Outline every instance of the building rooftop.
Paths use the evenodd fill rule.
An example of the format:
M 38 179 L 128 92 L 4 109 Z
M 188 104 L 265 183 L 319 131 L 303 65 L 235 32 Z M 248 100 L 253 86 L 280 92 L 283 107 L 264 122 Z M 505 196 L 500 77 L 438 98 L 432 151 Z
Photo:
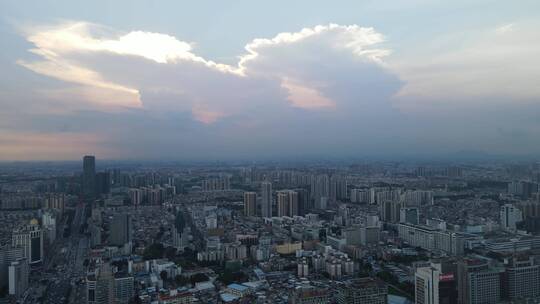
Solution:
M 227 286 L 230 290 L 231 289 L 237 290 L 241 292 L 245 291 L 250 288 L 244 285 L 234 283 Z
M 229 302 L 233 302 L 239 299 L 240 298 L 236 296 L 228 293 L 221 293 L 220 296 L 223 302 L 227 303 Z

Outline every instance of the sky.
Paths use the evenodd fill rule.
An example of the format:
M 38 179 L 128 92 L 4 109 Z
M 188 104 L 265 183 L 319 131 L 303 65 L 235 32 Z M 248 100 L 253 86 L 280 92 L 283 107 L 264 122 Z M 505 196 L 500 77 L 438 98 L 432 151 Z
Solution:
M 72 160 L 91 153 L 103 159 L 191 160 L 264 159 L 292 158 L 425 157 L 469 151 L 497 155 L 540 156 L 540 4 L 537 0 L 507 1 L 483 0 L 469 1 L 405 0 L 383 1 L 127 1 L 2 0 L 0 4 L 0 160 Z

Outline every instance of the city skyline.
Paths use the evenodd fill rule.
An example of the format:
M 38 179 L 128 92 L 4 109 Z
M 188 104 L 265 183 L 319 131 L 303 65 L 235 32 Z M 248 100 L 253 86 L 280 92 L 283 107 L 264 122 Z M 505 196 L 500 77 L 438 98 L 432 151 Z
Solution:
M 136 1 L 94 2 L 84 5 L 68 1 L 46 1 L 31 4 L 9 1 L 0 4 L 0 38 L 7 43 L 0 59 L 0 160 L 76 160 L 85 154 L 99 155 L 101 159 L 191 160 L 379 157 L 383 158 L 434 157 L 458 154 L 462 151 L 477 155 L 537 157 L 540 153 L 538 116 L 540 112 L 537 81 L 540 71 L 536 54 L 540 51 L 538 13 L 539 4 L 535 1 L 521 1 L 519 5 L 488 0 L 443 2 L 418 0 L 384 3 L 369 1 L 345 1 L 337 4 L 311 1 L 259 3 L 167 2 L 152 5 Z
M 456 0 L 226 1 L 144 0 L 44 1 L 1 0 L 0 5 L 0 257 L 0 304 L 173 304 L 469 304 L 540 303 L 540 12 L 540 1 Z
M 86 303 L 90 304 L 131 303 L 248 303 L 387 304 L 391 303 L 418 304 L 493 304 L 514 302 L 540 303 L 540 162 L 536 160 L 513 162 L 484 159 L 480 161 L 427 163 L 404 161 L 347 162 L 323 161 L 299 164 L 288 162 L 226 163 L 133 162 L 101 161 L 97 155 L 81 155 L 76 167 L 62 162 L 0 164 L 0 220 L 4 223 L 0 228 L 0 301 L 8 303 Z

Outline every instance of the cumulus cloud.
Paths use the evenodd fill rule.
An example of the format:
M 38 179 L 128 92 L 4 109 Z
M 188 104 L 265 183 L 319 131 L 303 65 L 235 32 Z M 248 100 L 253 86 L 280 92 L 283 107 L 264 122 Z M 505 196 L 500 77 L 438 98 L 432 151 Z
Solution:
M 302 29 L 297 32 L 281 33 L 270 39 L 255 39 L 247 44 L 236 66 L 217 63 L 197 55 L 191 43 L 164 34 L 141 31 L 123 32 L 86 22 L 72 22 L 51 26 L 26 28 L 27 38 L 35 47 L 30 51 L 38 57 L 33 60 L 19 60 L 19 64 L 35 72 L 65 82 L 65 88 L 39 88 L 40 95 L 47 100 L 64 100 L 72 113 L 51 109 L 47 119 L 36 117 L 32 125 L 41 128 L 91 131 L 103 136 L 103 141 L 130 151 L 144 143 L 146 155 L 160 155 L 165 150 L 176 151 L 184 142 L 191 154 L 201 149 L 213 154 L 242 146 L 260 155 L 272 155 L 283 144 L 294 144 L 300 138 L 304 138 L 304 145 L 316 153 L 319 146 L 326 145 L 333 132 L 347 132 L 348 128 L 365 126 L 358 133 L 365 133 L 368 126 L 380 125 L 377 115 L 394 115 L 389 99 L 403 84 L 384 64 L 383 59 L 390 51 L 378 45 L 384 42 L 384 36 L 371 28 L 331 24 Z M 327 122 L 328 128 L 320 130 L 320 122 Z M 304 136 L 317 131 L 317 136 Z M 151 152 L 153 146 L 162 147 Z M 343 137 L 343 144 L 350 140 Z
M 470 107 L 471 117 L 462 117 L 460 112 L 426 113 L 404 110 L 403 102 L 477 96 L 491 96 L 489 89 L 506 90 L 507 94 L 538 96 L 528 82 L 503 86 L 508 76 L 492 74 L 496 62 L 513 53 L 512 41 L 519 42 L 519 54 L 530 56 L 530 51 L 524 49 L 525 42 L 513 36 L 521 27 L 515 24 L 504 30 L 494 27 L 485 38 L 454 52 L 448 52 L 426 60 L 415 58 L 398 61 L 386 45 L 384 36 L 373 28 L 329 24 L 278 34 L 271 38 L 259 38 L 247 43 L 236 64 L 224 64 L 199 56 L 193 44 L 169 35 L 138 30 L 125 32 L 86 22 L 71 22 L 51 26 L 26 28 L 26 38 L 33 46 L 34 58 L 17 61 L 21 66 L 59 82 L 55 86 L 34 88 L 18 97 L 31 107 L 7 105 L 19 114 L 15 117 L 1 114 L 0 126 L 13 137 L 3 148 L 13 154 L 28 148 L 28 142 L 12 140 L 19 133 L 22 138 L 43 135 L 49 139 L 43 146 L 59 145 L 61 141 L 83 147 L 69 152 L 76 159 L 83 150 L 102 152 L 104 157 L 176 158 L 208 158 L 241 157 L 252 158 L 305 155 L 383 155 L 468 149 L 483 149 L 505 141 L 502 130 L 517 129 L 492 119 L 501 115 Z M 539 132 L 532 121 L 527 121 L 530 137 Z M 512 66 L 504 66 L 515 76 L 520 76 Z M 472 128 L 478 121 L 486 123 L 482 128 Z M 463 68 L 472 70 L 462 76 Z M 488 55 L 476 52 L 488 49 Z M 75 134 L 82 134 L 81 138 L 75 141 Z M 531 105 L 531 114 L 538 108 Z
M 360 27 L 356 25 L 347 26 L 343 26 L 335 24 L 328 25 L 319 25 L 312 28 L 305 28 L 297 32 L 287 32 L 281 33 L 270 39 L 255 39 L 244 48 L 249 53 L 241 57 L 239 64 L 240 70 L 244 73 L 250 69 L 250 65 L 261 66 L 265 66 L 272 57 L 272 52 L 301 43 L 313 45 L 317 44 L 325 48 L 330 48 L 336 50 L 346 50 L 359 57 L 365 57 L 376 61 L 381 62 L 381 58 L 389 54 L 389 50 L 373 48 L 373 46 L 385 41 L 383 35 L 377 32 L 372 28 Z M 314 58 L 313 54 L 301 54 L 308 58 Z M 271 67 L 267 65 L 265 71 Z M 255 72 L 258 70 L 251 68 Z
M 281 33 L 270 39 L 255 39 L 245 47 L 247 54 L 242 55 L 237 66 L 216 63 L 194 54 L 190 43 L 185 42 L 168 35 L 141 31 L 122 33 L 93 24 L 82 22 L 73 22 L 50 27 L 38 27 L 27 29 L 29 33 L 27 39 L 36 46 L 32 52 L 42 57 L 42 60 L 30 61 L 19 60 L 19 64 L 35 72 L 62 80 L 87 86 L 79 94 L 84 101 L 95 95 L 95 103 L 103 106 L 105 98 L 111 104 L 126 106 L 145 106 L 139 95 L 142 90 L 156 90 L 157 85 L 168 90 L 181 88 L 184 99 L 178 102 L 180 107 L 192 108 L 194 118 L 206 123 L 210 123 L 243 109 L 246 103 L 244 95 L 253 100 L 262 98 L 249 92 L 269 81 L 286 90 L 285 96 L 293 106 L 308 108 L 328 107 L 337 103 L 324 94 L 323 89 L 332 85 L 332 80 L 310 74 L 311 66 L 325 64 L 319 60 L 321 55 L 331 57 L 344 56 L 360 65 L 372 65 L 382 69 L 382 58 L 388 54 L 389 50 L 373 47 L 385 39 L 373 29 L 356 26 L 342 26 L 334 24 L 303 29 L 293 33 Z M 224 83 L 229 88 L 235 88 L 240 94 L 230 92 L 222 93 Z M 108 96 L 116 92 L 119 98 L 106 98 L 101 91 L 109 91 Z M 91 95 L 89 87 L 99 91 Z M 147 59 L 140 61 L 132 56 Z

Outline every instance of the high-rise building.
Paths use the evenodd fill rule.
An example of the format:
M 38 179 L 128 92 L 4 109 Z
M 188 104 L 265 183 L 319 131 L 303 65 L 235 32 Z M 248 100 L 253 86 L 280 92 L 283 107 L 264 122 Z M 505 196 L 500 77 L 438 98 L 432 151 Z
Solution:
M 298 188 L 293 190 L 294 191 L 298 194 L 298 215 L 299 215 L 303 216 L 311 211 L 312 207 L 310 203 L 309 194 L 307 190 L 302 188 Z
M 339 304 L 387 304 L 388 290 L 387 286 L 384 282 L 371 278 L 360 278 L 362 279 L 357 279 L 346 282 L 338 287 L 337 302 Z
M 112 180 L 112 184 L 119 186 L 121 185 L 121 173 L 120 169 L 113 169 Z
M 48 211 L 44 211 L 42 215 L 42 225 L 45 237 L 47 244 L 51 244 L 55 241 L 56 237 L 57 228 L 56 221 L 56 217 L 54 213 Z
M 336 218 L 335 216 L 335 222 L 336 220 L 338 225 L 348 226 L 349 222 L 350 222 L 349 209 L 345 204 L 338 206 L 338 214 Z
M 267 181 L 265 181 L 261 183 L 261 216 L 264 217 L 272 217 L 272 183 Z
M 345 239 L 346 245 L 358 246 L 361 245 L 361 230 L 360 232 L 361 227 L 357 226 L 350 226 L 352 227 L 343 228 L 341 231 L 341 236 Z
M 17 299 L 21 297 L 28 288 L 29 278 L 29 267 L 28 262 L 26 258 L 21 258 L 11 263 L 8 269 L 9 277 L 9 294 L 13 296 Z
M 294 191 L 290 190 L 283 190 L 277 192 L 277 212 L 279 217 L 286 216 L 294 216 L 298 215 L 298 193 Z
M 255 192 L 244 192 L 244 216 L 255 216 L 256 214 L 256 201 L 257 197 Z
M 101 195 L 109 194 L 110 193 L 111 185 L 111 176 L 109 172 L 98 172 L 95 176 L 96 190 L 96 194 Z
M 96 223 L 92 223 L 89 225 L 90 235 L 90 243 L 91 247 L 93 247 L 100 246 L 102 243 L 102 234 L 100 225 Z
M 85 198 L 91 199 L 95 197 L 96 184 L 95 181 L 96 177 L 95 162 L 95 156 L 88 155 L 83 157 L 83 177 L 82 184 L 83 194 Z
M 458 301 L 459 304 L 473 304 L 498 303 L 501 298 L 501 275 L 504 271 L 491 265 L 489 260 L 486 258 L 476 257 L 478 258 L 465 258 L 459 261 L 457 267 L 459 296 Z
M 137 206 L 142 204 L 143 198 L 143 192 L 141 189 L 131 188 L 133 189 L 129 189 L 129 195 L 131 203 L 133 206 Z
M 400 211 L 402 207 L 403 204 L 399 201 L 393 200 L 386 200 L 381 202 L 380 203 L 380 207 L 381 219 L 386 222 L 395 223 L 399 222 L 400 220 Z
M 333 175 L 330 179 L 329 196 L 332 201 L 335 201 L 339 199 L 346 199 L 347 197 L 347 180 L 342 176 L 337 175 Z
M 216 229 L 218 226 L 218 218 L 216 214 L 214 213 L 212 213 L 205 217 L 206 228 L 209 229 Z
M 86 298 L 88 304 L 105 304 L 114 303 L 115 294 L 114 285 L 114 278 L 111 267 L 107 262 L 98 266 L 93 274 L 87 276 L 86 285 L 87 289 L 87 293 Z
M 288 207 L 289 201 L 289 196 L 287 191 L 278 191 L 276 196 L 277 206 L 277 216 L 280 217 L 284 216 L 288 216 L 288 212 L 289 206 Z
M 203 191 L 217 191 L 230 190 L 230 177 L 228 176 L 221 176 L 218 178 L 212 178 L 203 180 L 201 186 Z
M 307 261 L 304 259 L 298 263 L 297 266 L 297 274 L 299 278 L 307 278 L 309 275 L 309 267 Z
M 444 265 L 440 263 L 428 263 L 427 265 L 417 268 L 415 274 L 415 304 L 457 304 L 457 291 L 454 272 L 444 268 Z
M 360 228 L 360 243 L 365 246 L 367 245 L 376 244 L 379 242 L 380 238 L 380 228 L 376 226 L 372 226 L 370 227 L 364 227 Z
M 524 219 L 526 219 L 530 217 L 540 217 L 540 201 L 520 201 L 517 206 L 519 207 L 522 212 L 522 215 Z
M 177 228 L 175 224 L 171 227 L 173 242 L 173 247 L 180 251 L 184 251 L 185 247 L 189 246 L 189 238 L 190 228 L 188 227 L 183 227 L 180 231 L 178 226 Z
M 116 273 L 114 277 L 114 285 L 113 283 L 114 291 L 114 303 L 123 304 L 128 304 L 132 298 L 134 294 L 134 278 L 131 276 L 124 273 Z
M 9 278 L 8 273 L 8 268 L 11 264 L 13 262 L 24 257 L 24 247 L 15 247 L 9 244 L 0 247 L 0 289 L 4 289 L 4 288 L 8 287 Z
M 410 207 L 408 208 L 401 208 L 400 213 L 400 217 L 399 222 L 402 223 L 406 223 L 416 225 L 420 224 L 419 223 L 419 209 Z
M 500 213 L 500 217 L 501 227 L 503 230 L 510 231 L 515 231 L 516 229 L 516 224 L 521 221 L 523 220 L 522 214 L 521 210 L 511 204 L 506 204 L 502 206 L 501 205 Z
M 536 299 L 540 298 L 540 265 L 535 264 L 533 257 L 525 256 L 527 257 L 515 257 L 509 260 L 506 266 L 502 291 L 504 297 L 512 300 L 523 299 Z
M 445 171 L 447 177 L 452 178 L 457 178 L 462 177 L 463 173 L 462 174 L 462 169 L 461 167 L 453 166 L 449 166 L 451 167 L 447 167 Z
M 375 198 L 375 202 L 379 204 L 381 204 L 388 201 L 391 201 L 403 203 L 402 201 L 402 197 L 403 193 L 402 194 L 402 189 L 398 188 L 397 189 L 389 190 L 375 190 L 374 196 Z
M 57 210 L 62 214 L 63 214 L 65 207 L 65 195 L 62 193 L 48 193 L 45 198 L 44 203 L 44 208 L 47 209 L 53 209 Z
M 327 174 L 321 175 L 313 175 L 311 178 L 311 184 L 310 182 L 311 190 L 311 200 L 313 201 L 315 209 L 326 209 L 328 199 L 330 195 L 330 180 Z
M 354 203 L 369 203 L 370 201 L 370 192 L 363 189 L 352 189 L 350 193 L 350 201 Z
M 534 182 L 526 181 L 513 181 L 508 184 L 508 193 L 514 196 L 517 196 L 522 198 L 523 199 L 527 199 L 532 197 L 539 192 L 539 190 L 540 184 Z
M 433 191 L 411 190 L 409 190 L 402 194 L 402 198 L 401 198 L 405 205 L 406 206 L 413 206 L 432 205 L 434 200 L 433 195 Z
M 132 233 L 131 222 L 131 218 L 129 214 L 123 213 L 118 213 L 113 216 L 113 218 L 110 224 L 110 229 L 109 244 L 117 246 L 123 246 L 131 242 Z
M 288 215 L 292 217 L 293 216 L 298 216 L 299 214 L 299 197 L 297 192 L 290 190 L 289 192 L 289 196 Z
M 21 227 L 13 231 L 12 236 L 12 244 L 14 247 L 19 246 L 24 249 L 24 257 L 28 259 L 28 264 L 34 264 L 42 262 L 44 253 L 43 246 L 43 232 L 39 225 L 37 219 L 32 219 L 29 224 Z

